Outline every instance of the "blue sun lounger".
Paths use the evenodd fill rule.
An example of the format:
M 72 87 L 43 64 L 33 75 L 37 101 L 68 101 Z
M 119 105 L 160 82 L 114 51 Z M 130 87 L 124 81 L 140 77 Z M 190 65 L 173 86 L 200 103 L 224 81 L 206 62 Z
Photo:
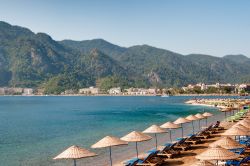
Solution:
M 248 163 L 246 162 L 250 161 L 250 156 L 249 156 L 247 157 L 246 157 L 240 160 L 241 161 L 233 160 L 228 160 L 226 163 L 227 166 L 231 166 L 231 165 L 235 166 L 239 166 L 244 163 Z
M 143 159 L 139 159 L 137 163 L 134 165 L 139 166 L 156 166 L 162 164 L 163 160 L 161 158 L 157 157 L 157 153 L 160 151 L 157 150 L 153 151 L 152 151 L 146 154 L 149 154 Z M 153 159 L 155 160 L 152 160 Z

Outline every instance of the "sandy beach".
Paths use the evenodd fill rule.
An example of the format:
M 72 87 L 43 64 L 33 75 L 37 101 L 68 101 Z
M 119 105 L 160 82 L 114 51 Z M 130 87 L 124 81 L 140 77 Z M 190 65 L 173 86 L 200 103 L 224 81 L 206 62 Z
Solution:
M 180 155 L 178 157 L 171 159 L 165 159 L 164 158 L 165 162 L 162 166 L 179 166 L 177 165 L 189 166 L 195 162 L 196 161 L 195 156 L 200 153 L 204 151 L 205 151 L 209 144 L 219 139 L 220 139 L 220 135 L 218 135 L 226 130 L 221 130 L 221 131 L 217 133 L 212 135 L 212 137 L 208 139 L 203 141 L 202 143 L 196 145 L 192 145 L 190 149 L 186 151 L 182 151 Z M 154 139 L 150 141 L 142 142 L 140 148 L 142 152 L 145 152 L 153 148 L 154 143 Z M 224 114 L 221 113 L 216 115 L 212 118 L 208 118 L 208 123 L 210 124 L 217 121 L 223 121 L 224 119 Z M 135 156 L 131 154 L 135 152 L 132 148 L 132 151 L 127 151 L 127 156 L 132 156 L 128 158 L 125 158 L 122 162 L 117 162 L 116 161 L 115 166 L 123 166 L 125 161 L 135 157 Z M 192 128 L 190 123 L 186 124 L 185 123 L 184 135 L 188 135 L 188 134 L 192 133 Z M 168 134 L 165 134 L 165 137 L 164 135 L 160 136 L 159 134 L 159 139 L 160 145 L 166 143 L 166 137 L 168 141 Z M 181 130 L 177 129 L 173 136 L 173 138 L 177 138 L 181 137 Z M 233 123 L 223 122 L 220 124 L 227 129 L 233 125 Z M 144 158 L 146 155 L 146 153 L 140 153 L 139 158 Z M 204 128 L 205 126 L 205 121 L 203 120 L 201 124 Z M 195 123 L 195 125 L 199 125 L 197 124 Z M 197 129 L 196 132 L 198 131 Z
M 196 145 L 192 145 L 190 149 L 186 151 L 181 151 L 181 154 L 176 157 L 172 159 L 164 159 L 164 164 L 161 165 L 163 166 L 189 166 L 198 161 L 195 157 L 197 155 L 201 153 L 207 149 L 212 142 L 216 142 L 215 141 L 220 139 L 221 137 L 221 133 L 225 132 L 225 130 L 229 129 L 231 126 L 235 124 L 236 123 L 222 122 L 221 125 L 224 129 L 217 132 L 211 135 L 212 136 L 208 139 L 203 139 L 201 143 Z M 116 163 L 115 166 L 123 166 L 123 164 L 121 163 Z M 146 155 L 144 154 L 140 154 L 139 159 L 140 157 L 142 158 Z M 246 150 L 247 155 L 249 152 L 250 154 L 250 150 Z
M 220 114 L 215 117 L 213 117 L 213 120 L 209 122 L 211 123 L 214 122 L 217 120 L 221 121 L 221 122 L 220 126 L 224 128 L 223 129 L 218 131 L 210 136 L 210 138 L 206 139 L 202 139 L 202 142 L 196 145 L 191 145 L 191 147 L 189 150 L 185 151 L 181 151 L 181 154 L 176 157 L 172 159 L 164 158 L 164 163 L 161 165 L 166 166 L 180 166 L 178 165 L 185 166 L 189 166 L 198 161 L 195 157 L 197 155 L 201 153 L 206 150 L 211 143 L 214 142 L 222 137 L 221 134 L 222 133 L 224 132 L 235 124 L 235 122 L 226 122 L 224 118 Z M 210 104 L 198 103 L 194 101 L 196 100 L 189 100 L 189 101 L 185 103 L 194 105 L 201 106 L 215 107 L 215 106 Z M 115 164 L 115 166 L 122 166 L 123 164 L 126 160 L 123 161 Z M 146 155 L 146 153 L 141 153 L 143 154 L 140 154 L 139 158 L 144 158 Z M 185 130 L 191 133 L 191 128 L 188 128 Z M 250 150 L 246 150 L 246 154 L 250 152 Z M 216 107 L 219 108 L 225 108 L 227 107 L 219 106 L 221 107 Z

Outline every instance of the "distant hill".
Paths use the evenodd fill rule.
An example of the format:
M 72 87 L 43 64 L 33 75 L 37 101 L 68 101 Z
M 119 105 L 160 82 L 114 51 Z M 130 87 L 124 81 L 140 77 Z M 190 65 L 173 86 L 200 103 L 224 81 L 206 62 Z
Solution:
M 78 41 L 67 40 L 59 41 L 55 41 L 48 35 L 44 33 L 34 33 L 26 28 L 11 25 L 5 22 L 0 22 L 0 86 L 42 87 L 48 90 L 48 93 L 59 93 L 67 89 L 77 89 L 81 87 L 100 85 L 121 86 L 147 87 L 154 86 L 160 87 L 173 86 L 182 86 L 189 83 L 206 82 L 221 82 L 238 83 L 244 81 L 250 81 L 250 59 L 243 55 L 228 55 L 221 58 L 208 55 L 197 54 L 183 55 L 166 50 L 146 45 L 139 45 L 127 48 L 118 46 L 101 39 Z

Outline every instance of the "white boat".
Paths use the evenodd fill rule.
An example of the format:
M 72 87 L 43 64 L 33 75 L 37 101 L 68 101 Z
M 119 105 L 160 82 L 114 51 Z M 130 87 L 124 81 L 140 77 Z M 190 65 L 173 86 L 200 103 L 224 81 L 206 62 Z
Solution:
M 160 97 L 169 97 L 169 95 L 165 94 L 164 94 Z

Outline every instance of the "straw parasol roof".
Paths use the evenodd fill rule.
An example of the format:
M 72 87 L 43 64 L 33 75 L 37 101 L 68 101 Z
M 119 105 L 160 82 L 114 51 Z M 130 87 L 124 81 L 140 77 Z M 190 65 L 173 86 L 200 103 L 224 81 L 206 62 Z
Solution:
M 219 111 L 224 112 L 228 112 L 232 110 L 229 108 L 224 108 Z
M 112 151 L 111 147 L 114 146 L 123 145 L 127 145 L 128 143 L 122 140 L 119 139 L 121 138 L 117 138 L 112 136 L 107 136 L 105 137 L 90 147 L 95 148 L 103 148 L 108 147 L 109 149 L 110 165 L 112 166 Z
M 200 119 L 198 118 L 197 117 L 193 115 L 190 115 L 185 118 L 186 119 L 192 121 Z
M 238 123 L 236 124 L 232 127 L 237 127 L 245 131 L 248 131 L 250 129 L 241 124 Z
M 249 123 L 245 121 L 239 121 L 238 123 L 248 128 L 250 128 L 250 123 Z
M 199 119 L 204 119 L 206 117 L 202 115 L 203 114 L 197 113 L 195 116 Z
M 172 129 L 180 128 L 181 126 L 178 124 L 176 124 L 171 122 L 167 122 L 165 123 L 160 126 L 161 128 Z
M 124 145 L 128 144 L 128 143 L 124 141 L 119 138 L 118 138 L 111 136 L 107 136 L 105 137 L 90 147 L 95 148 L 101 148 L 113 146 Z
M 248 130 L 246 131 L 243 130 L 237 127 L 232 127 L 220 135 L 233 136 L 245 136 L 250 135 Z
M 205 151 L 195 157 L 196 158 L 202 160 L 226 160 L 235 159 L 239 157 L 240 156 L 228 150 L 217 145 L 216 145 L 214 146 L 213 146 L 209 148 Z
M 145 133 L 166 133 L 167 131 L 156 125 L 153 125 L 151 126 L 142 132 Z
M 182 117 L 178 118 L 175 122 L 174 120 L 174 124 L 181 124 L 191 122 L 191 121 L 186 119 Z
M 73 146 L 70 147 L 61 153 L 57 156 L 52 159 L 56 159 L 54 160 L 58 159 L 77 159 L 89 157 L 96 156 L 96 154 L 85 149 L 78 146 L 73 145 Z
M 243 120 L 242 121 L 248 122 L 246 123 L 250 123 L 250 119 L 246 119 L 246 118 Z
M 132 132 L 121 138 L 121 140 L 123 140 L 129 142 L 139 142 L 146 141 L 152 139 L 152 137 L 141 132 L 136 131 L 132 131 Z
M 222 147 L 222 148 L 229 149 L 233 149 L 242 148 L 245 146 L 241 144 L 240 144 L 236 141 L 233 139 L 229 137 L 224 137 L 214 142 L 209 145 L 210 147 L 213 146 L 218 145 Z
M 208 117 L 213 116 L 213 114 L 208 112 L 206 112 L 202 114 L 204 117 Z
M 215 165 L 209 162 L 204 160 L 199 160 L 201 161 L 198 161 L 191 165 L 192 166 L 213 166 Z

